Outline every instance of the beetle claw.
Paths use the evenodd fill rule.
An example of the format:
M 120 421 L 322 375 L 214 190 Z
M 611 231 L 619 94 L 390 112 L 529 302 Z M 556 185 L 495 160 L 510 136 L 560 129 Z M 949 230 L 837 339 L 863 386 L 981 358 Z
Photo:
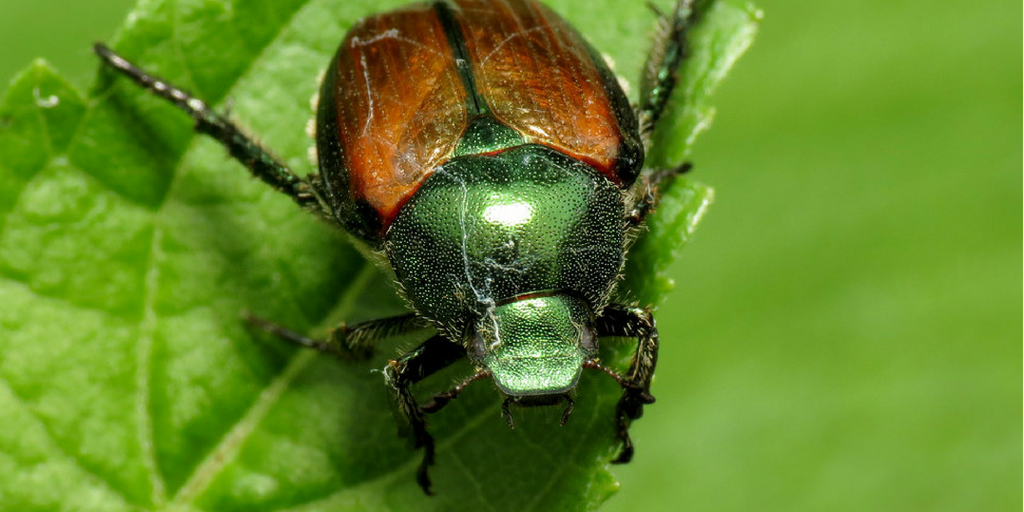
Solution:
M 428 475 L 428 469 L 424 462 L 417 468 L 416 481 L 427 496 L 435 496 L 435 492 L 431 489 L 432 484 Z
M 560 426 L 565 426 L 573 410 L 574 406 L 574 402 L 571 397 L 566 396 L 566 400 L 568 401 L 568 405 L 564 411 L 560 422 Z
M 421 435 L 417 436 L 417 445 L 422 445 L 424 451 L 423 458 L 417 469 L 416 476 L 416 480 L 419 485 L 426 495 L 431 496 L 435 494 L 431 488 L 432 484 L 428 472 L 429 466 L 433 465 L 435 460 L 435 455 L 434 442 L 432 437 L 424 431 Z
M 512 400 L 511 398 L 506 398 L 502 405 L 502 415 L 511 430 L 515 428 L 514 419 L 509 408 L 509 405 Z
M 628 434 L 624 429 L 619 434 L 623 442 L 622 450 L 616 459 L 611 461 L 612 464 L 624 464 L 628 463 L 632 460 L 634 453 L 634 447 Z

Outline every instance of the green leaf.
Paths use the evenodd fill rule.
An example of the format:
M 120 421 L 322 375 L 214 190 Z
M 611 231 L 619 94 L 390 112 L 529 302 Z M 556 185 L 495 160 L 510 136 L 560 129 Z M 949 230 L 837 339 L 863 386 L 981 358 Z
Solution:
M 702 17 L 690 34 L 691 50 L 680 73 L 680 81 L 673 95 L 674 103 L 660 120 L 653 139 L 653 150 L 647 159 L 647 165 L 653 168 L 676 168 L 687 160 L 696 137 L 710 126 L 715 111 L 708 103 L 711 93 L 753 41 L 761 14 L 751 3 L 741 8 L 725 2 L 711 2 L 698 14 Z M 665 271 L 680 249 L 690 238 L 714 196 L 711 187 L 685 179 L 677 179 L 663 191 L 657 214 L 646 224 L 650 234 L 640 239 L 631 252 L 626 270 L 627 282 L 626 289 L 640 298 L 640 302 L 657 304 L 675 286 Z
M 369 363 L 344 363 L 294 348 L 245 328 L 238 313 L 246 309 L 299 331 L 320 334 L 339 320 L 358 321 L 403 311 L 385 277 L 365 262 L 340 231 L 312 220 L 285 198 L 253 179 L 214 142 L 193 134 L 189 118 L 112 73 L 101 72 L 88 94 L 74 90 L 44 62 L 37 62 L 15 79 L 0 109 L 0 421 L 0 510 L 525 510 L 594 510 L 617 489 L 607 464 L 617 450 L 612 419 L 619 391 L 610 379 L 584 377 L 570 424 L 559 429 L 560 410 L 523 410 L 512 432 L 500 418 L 500 401 L 487 386 L 474 387 L 430 421 L 440 454 L 432 472 L 438 497 L 424 497 L 412 478 L 420 455 L 398 436 L 380 370 L 388 358 L 417 340 L 396 340 Z M 304 130 L 318 75 L 347 28 L 372 9 L 390 8 L 399 2 L 335 0 L 288 0 L 237 2 L 143 0 L 112 45 L 127 56 L 230 113 L 299 173 L 311 173 Z M 754 11 L 716 2 L 701 20 L 667 128 L 658 132 L 668 162 L 684 156 L 698 128 L 706 124 L 706 95 L 752 38 Z M 627 294 L 652 304 L 664 293 L 663 268 L 692 231 L 711 195 L 708 188 L 681 179 L 667 192 L 646 236 L 632 252 Z M 654 16 L 642 3 L 625 8 L 615 0 L 589 1 L 563 0 L 552 4 L 614 58 L 625 76 L 638 76 Z M 427 380 L 417 392 L 426 395 L 444 388 L 469 365 L 459 364 L 447 375 Z

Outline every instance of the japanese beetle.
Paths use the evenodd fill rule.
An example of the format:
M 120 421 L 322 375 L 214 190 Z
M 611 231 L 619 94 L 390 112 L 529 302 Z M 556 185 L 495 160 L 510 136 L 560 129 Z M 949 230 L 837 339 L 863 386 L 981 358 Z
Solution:
M 572 409 L 572 393 L 584 367 L 611 375 L 624 390 L 617 407 L 617 434 L 624 447 L 615 462 L 628 462 L 634 453 L 627 428 L 654 399 L 649 391 L 658 351 L 658 333 L 649 310 L 609 302 L 632 235 L 656 203 L 658 186 L 685 169 L 645 170 L 642 165 L 656 124 L 675 84 L 675 72 L 684 57 L 686 28 L 692 23 L 691 1 L 680 0 L 671 13 L 662 16 L 643 79 L 639 106 L 632 107 L 612 71 L 594 48 L 562 18 L 535 0 L 438 0 L 364 18 L 347 33 L 323 79 L 315 114 L 319 174 L 300 178 L 203 101 L 143 70 L 99 43 L 94 49 L 103 62 L 193 116 L 197 131 L 212 136 L 255 175 L 308 210 L 336 224 L 386 258 L 413 313 L 337 328 L 324 340 L 315 340 L 249 315 L 253 323 L 293 343 L 345 358 L 366 357 L 379 341 L 398 334 L 427 329 L 437 332 L 409 353 L 390 362 L 385 376 L 424 456 L 416 474 L 419 485 L 430 494 L 428 467 L 434 462 L 434 440 L 426 430 L 425 414 L 437 411 L 473 381 L 491 377 L 504 397 L 503 414 L 512 427 L 511 406 L 566 404 L 563 424 Z M 477 370 L 461 383 L 421 406 L 409 386 L 466 357 Z M 637 337 L 637 350 L 629 368 L 623 375 L 597 362 L 599 337 Z

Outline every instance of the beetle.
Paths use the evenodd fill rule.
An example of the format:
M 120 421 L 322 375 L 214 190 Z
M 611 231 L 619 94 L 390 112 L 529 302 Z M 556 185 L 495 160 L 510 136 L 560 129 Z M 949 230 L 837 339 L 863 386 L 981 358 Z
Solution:
M 196 131 L 213 137 L 256 176 L 316 215 L 339 226 L 386 259 L 413 313 L 334 328 L 325 339 L 313 339 L 249 314 L 248 321 L 292 343 L 349 359 L 369 356 L 377 342 L 399 334 L 432 328 L 437 332 L 409 353 L 390 361 L 384 374 L 417 447 L 424 449 L 416 480 L 426 493 L 432 493 L 428 470 L 435 458 L 434 440 L 426 428 L 425 414 L 438 411 L 474 381 L 490 378 L 504 397 L 502 415 L 514 427 L 510 406 L 565 405 L 563 425 L 574 405 L 571 396 L 584 369 L 596 369 L 614 378 L 624 390 L 616 408 L 616 434 L 623 447 L 614 462 L 629 462 L 634 452 L 627 428 L 654 399 L 650 391 L 660 337 L 649 309 L 610 302 L 630 241 L 656 203 L 658 187 L 685 169 L 645 169 L 643 163 L 654 129 L 665 108 L 685 54 L 687 30 L 695 20 L 691 0 L 679 0 L 669 14 L 662 14 L 642 80 L 639 104 L 632 107 L 616 77 L 599 53 L 561 17 L 535 0 L 437 0 L 367 17 L 350 29 L 329 64 L 316 103 L 315 139 L 319 172 L 302 179 L 227 119 L 187 92 L 145 71 L 101 43 L 93 48 L 104 63 L 194 117 Z M 411 391 L 411 385 L 466 357 L 476 370 L 463 381 L 421 405 Z M 637 349 L 628 370 L 621 374 L 598 361 L 598 340 L 603 337 L 636 337 Z

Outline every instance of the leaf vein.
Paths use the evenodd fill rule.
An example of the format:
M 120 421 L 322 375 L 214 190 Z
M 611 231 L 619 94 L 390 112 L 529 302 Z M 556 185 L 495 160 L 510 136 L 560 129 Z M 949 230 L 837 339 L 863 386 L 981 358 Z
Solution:
M 145 275 L 142 317 L 139 327 L 140 334 L 136 348 L 136 381 L 135 404 L 138 420 L 136 424 L 139 447 L 143 454 L 143 464 L 149 474 L 153 502 L 161 505 L 167 501 L 166 485 L 160 472 L 157 458 L 150 400 L 152 391 L 151 381 L 153 343 L 157 320 L 155 305 L 160 274 L 158 262 L 163 231 L 156 217 L 155 221 Z
M 173 503 L 188 503 L 203 492 L 219 471 L 235 458 L 244 442 L 285 392 L 294 380 L 320 354 L 311 350 L 299 350 L 290 359 L 284 370 L 267 386 L 241 418 L 228 431 L 189 477 L 173 499 Z M 347 301 L 348 297 L 361 293 L 369 281 L 367 276 L 377 272 L 371 265 L 364 265 L 354 283 L 344 295 L 343 301 Z
M 52 443 L 53 448 L 63 457 L 85 473 L 87 478 L 94 479 L 96 483 L 100 485 L 127 504 L 133 503 L 123 491 L 117 488 L 114 484 L 95 469 L 90 467 L 86 461 L 72 450 L 62 445 L 58 437 L 51 429 L 48 422 L 38 414 L 24 397 L 18 394 L 17 390 L 4 376 L 0 374 L 0 383 L 10 394 L 38 424 L 41 430 Z

